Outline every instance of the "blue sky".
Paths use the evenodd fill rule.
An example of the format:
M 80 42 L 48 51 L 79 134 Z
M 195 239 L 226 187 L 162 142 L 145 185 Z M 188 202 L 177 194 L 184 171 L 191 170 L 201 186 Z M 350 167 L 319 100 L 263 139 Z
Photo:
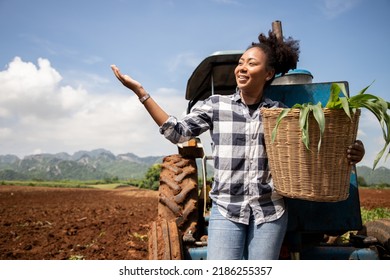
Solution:
M 29 154 L 67 152 L 71 154 L 79 150 L 106 148 L 116 154 L 132 152 L 140 156 L 175 154 L 178 149 L 161 137 L 156 126 L 139 103 L 136 97 L 120 85 L 113 75 L 109 66 L 115 64 L 141 82 L 168 113 L 179 117 L 184 113 L 186 106 L 184 94 L 187 81 L 193 70 L 203 58 L 218 50 L 244 50 L 262 32 L 268 32 L 274 19 L 282 21 L 284 36 L 300 40 L 301 52 L 298 67 L 312 71 L 314 82 L 348 81 L 352 95 L 375 80 L 369 91 L 390 101 L 390 93 L 388 89 L 390 57 L 390 37 L 387 29 L 390 25 L 390 2 L 386 0 L 324 0 L 302 1 L 219 0 L 181 1 L 145 0 L 141 1 L 123 0 L 69 0 L 65 1 L 49 0 L 0 0 L 0 120 L 0 154 L 14 154 L 22 157 Z M 383 144 L 380 127 L 370 114 L 364 111 L 361 118 L 358 138 L 364 141 L 367 153 L 361 165 L 372 166 L 374 157 Z M 206 150 L 209 145 L 208 136 L 203 137 Z M 390 159 L 379 164 L 390 168 Z

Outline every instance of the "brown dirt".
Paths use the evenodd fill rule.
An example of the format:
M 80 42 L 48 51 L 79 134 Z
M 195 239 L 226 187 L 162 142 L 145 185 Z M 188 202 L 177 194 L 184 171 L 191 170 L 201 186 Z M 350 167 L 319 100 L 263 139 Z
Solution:
M 35 259 L 39 260 L 50 259 L 74 259 L 105 260 L 131 259 L 138 260 L 147 259 L 147 242 L 146 237 L 150 222 L 154 220 L 157 214 L 158 193 L 129 187 L 114 190 L 49 188 L 32 187 L 0 186 L 0 259 L 6 260 L 19 259 Z
M 390 189 L 375 189 L 363 188 L 359 188 L 359 194 L 360 202 L 361 206 L 365 208 L 365 209 L 382 208 L 389 208 L 390 210 Z
M 150 223 L 156 219 L 157 213 L 158 193 L 130 187 L 113 190 L 51 188 L 34 187 L 0 186 L 0 260 L 7 260 L 17 259 L 21 260 L 36 259 L 34 260 L 55 259 L 123 260 L 127 259 L 140 260 L 147 259 L 147 235 Z M 378 190 L 360 189 L 361 205 L 366 208 L 379 207 L 385 207 L 390 208 L 390 190 Z

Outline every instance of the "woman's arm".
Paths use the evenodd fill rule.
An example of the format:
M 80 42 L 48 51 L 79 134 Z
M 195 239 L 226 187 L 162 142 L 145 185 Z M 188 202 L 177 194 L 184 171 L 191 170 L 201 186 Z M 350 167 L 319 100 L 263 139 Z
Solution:
M 111 64 L 111 68 L 118 79 L 123 85 L 131 90 L 136 94 L 151 116 L 158 126 L 161 126 L 169 117 L 169 115 L 152 99 L 143 87 L 139 82 L 131 78 L 130 76 L 122 74 L 117 66 Z

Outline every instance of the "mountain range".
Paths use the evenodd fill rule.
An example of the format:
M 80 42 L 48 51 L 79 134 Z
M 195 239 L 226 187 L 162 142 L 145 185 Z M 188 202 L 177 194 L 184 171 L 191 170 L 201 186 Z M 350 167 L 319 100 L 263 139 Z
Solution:
M 45 181 L 56 180 L 97 180 L 117 178 L 121 180 L 132 179 L 139 179 L 143 178 L 148 169 L 154 164 L 162 162 L 163 156 L 158 156 L 140 157 L 132 153 L 115 155 L 110 151 L 103 149 L 98 149 L 90 151 L 79 151 L 71 155 L 67 153 L 28 155 L 21 159 L 14 155 L 0 155 L 0 180 L 41 180 Z M 367 185 L 378 184 L 390 184 L 390 170 L 384 167 L 379 167 L 374 170 L 365 166 L 357 166 L 357 172 L 358 176 L 363 178 Z
M 66 153 L 29 155 L 21 159 L 14 155 L 0 155 L 0 180 L 93 180 L 97 180 L 110 178 L 127 179 L 141 179 L 150 166 L 156 163 L 161 163 L 163 157 L 159 156 L 139 157 L 132 153 L 115 155 L 109 151 L 104 149 L 97 149 L 90 151 L 79 151 L 71 155 Z
M 357 172 L 358 176 L 364 178 L 365 181 L 367 185 L 371 185 L 386 184 L 390 185 L 390 170 L 385 167 L 377 167 L 376 169 L 372 170 L 372 168 L 365 166 L 358 166 L 357 168 Z

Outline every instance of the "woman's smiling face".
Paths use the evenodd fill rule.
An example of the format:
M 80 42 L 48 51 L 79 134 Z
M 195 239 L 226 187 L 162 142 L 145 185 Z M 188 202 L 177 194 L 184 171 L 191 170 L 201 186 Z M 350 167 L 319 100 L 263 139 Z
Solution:
M 258 94 L 262 94 L 265 83 L 273 77 L 274 70 L 267 68 L 267 58 L 264 52 L 258 47 L 252 47 L 247 50 L 241 57 L 235 69 L 235 73 L 236 81 L 238 88 L 244 93 Z

